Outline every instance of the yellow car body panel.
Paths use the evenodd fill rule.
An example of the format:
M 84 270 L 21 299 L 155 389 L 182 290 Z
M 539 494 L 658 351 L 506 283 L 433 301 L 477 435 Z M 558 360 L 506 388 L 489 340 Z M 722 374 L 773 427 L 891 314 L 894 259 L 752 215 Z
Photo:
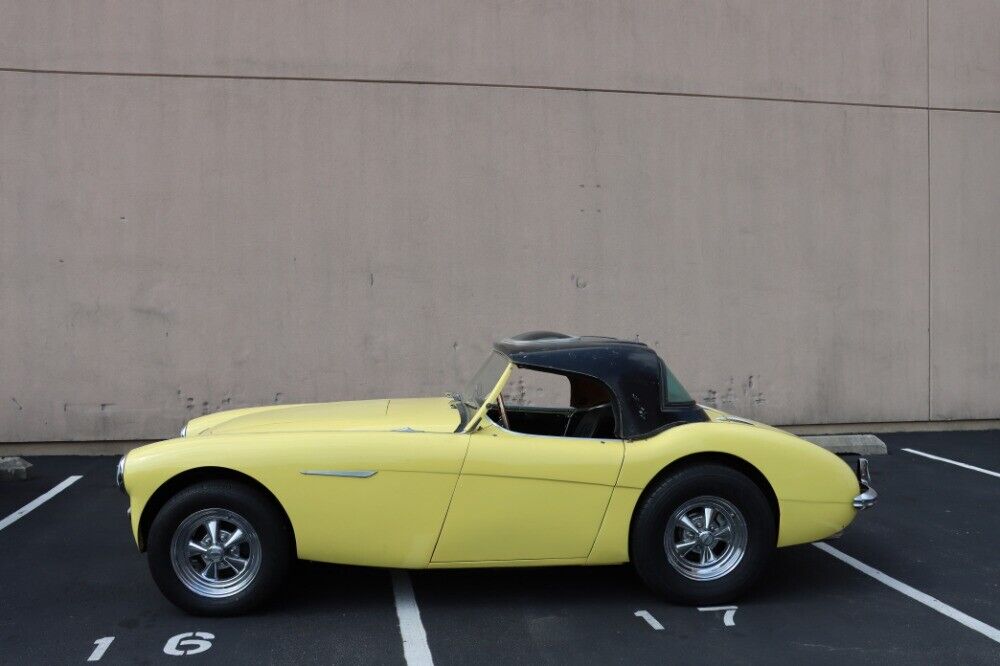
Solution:
M 498 560 L 485 560 L 465 562 L 432 562 L 426 566 L 429 569 L 483 568 L 531 567 L 585 565 L 589 564 L 587 558 L 572 558 L 568 559 L 557 558 L 553 559 Z
M 676 426 L 645 439 L 631 441 L 527 435 L 504 430 L 484 412 L 472 432 L 455 432 L 462 419 L 449 397 L 420 399 L 361 401 L 234 410 L 191 420 L 185 437 L 141 447 L 127 454 L 123 481 L 130 498 L 133 535 L 141 546 L 141 529 L 152 517 L 143 513 L 155 492 L 183 473 L 218 468 L 246 475 L 267 489 L 283 507 L 294 529 L 298 557 L 326 562 L 405 568 L 617 563 L 628 561 L 629 528 L 642 493 L 668 465 L 694 455 L 732 456 L 757 469 L 772 488 L 780 510 L 777 546 L 785 546 L 824 538 L 842 530 L 855 516 L 852 500 L 860 488 L 853 470 L 836 456 L 789 433 L 706 409 L 711 421 Z M 511 372 L 509 366 L 487 402 L 493 402 Z M 344 473 L 374 472 L 365 478 L 329 474 Z
M 640 489 L 616 487 L 612 493 L 602 525 L 587 560 L 587 564 L 615 564 L 629 561 L 629 540 L 632 516 L 642 493 Z
M 840 532 L 852 522 L 857 512 L 852 503 L 859 490 L 858 480 L 853 470 L 840 458 L 820 447 L 781 430 L 742 418 L 738 420 L 719 410 L 704 408 L 712 421 L 678 426 L 648 439 L 625 443 L 625 460 L 600 533 L 588 560 L 588 564 L 608 564 L 628 561 L 629 526 L 642 492 L 659 473 L 668 466 L 694 455 L 718 455 L 735 457 L 759 471 L 772 487 L 779 510 L 777 546 L 781 547 L 816 541 Z
M 444 397 L 427 398 L 382 399 L 309 404 L 285 405 L 231 410 L 193 419 L 187 425 L 187 435 L 206 435 L 252 433 L 326 432 L 348 430 L 367 430 L 378 431 L 409 428 L 413 430 L 439 432 L 454 432 L 460 424 L 460 414 L 451 406 L 451 399 Z
M 780 508 L 777 546 L 785 546 L 809 542 L 830 536 L 844 529 L 854 518 L 853 498 L 860 492 L 858 480 L 853 470 L 839 457 L 820 447 L 786 432 L 743 420 L 736 422 L 716 421 L 688 424 L 669 429 L 654 438 L 627 443 L 622 473 L 618 486 L 642 490 L 666 466 L 692 455 L 719 454 L 738 458 L 759 471 L 771 486 Z
M 169 480 L 185 472 L 203 468 L 221 468 L 247 475 L 265 487 L 279 502 L 289 518 L 295 534 L 298 556 L 304 559 L 375 566 L 422 567 L 429 563 L 470 440 L 467 434 L 443 433 L 350 431 L 333 433 L 243 434 L 183 438 L 142 447 L 128 454 L 124 485 L 130 497 L 133 534 L 139 539 L 139 521 L 149 497 Z M 328 476 L 323 472 L 377 472 L 368 478 Z
M 450 562 L 585 559 L 589 554 L 605 514 L 623 457 L 623 446 L 621 441 L 528 435 L 511 432 L 484 418 L 483 426 L 471 435 L 468 453 L 433 560 L 436 565 Z

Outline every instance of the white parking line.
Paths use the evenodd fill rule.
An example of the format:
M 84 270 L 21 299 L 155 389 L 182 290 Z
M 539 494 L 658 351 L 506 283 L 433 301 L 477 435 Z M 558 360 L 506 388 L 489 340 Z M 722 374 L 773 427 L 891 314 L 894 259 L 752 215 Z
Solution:
M 1000 630 L 970 616 L 854 558 L 823 542 L 816 542 L 814 546 L 899 592 L 991 639 L 1000 643 Z
M 395 598 L 395 603 L 403 642 L 404 656 L 407 666 L 433 666 L 433 661 L 411 582 L 407 572 L 395 569 L 392 573 L 393 589 Z
M 0 520 L 0 530 L 2 530 L 15 522 L 65 489 L 83 477 L 75 475 L 69 477 L 53 488 L 8 516 Z
M 947 463 L 989 475 L 1000 478 L 1000 473 L 960 462 L 937 456 L 909 448 L 902 448 L 902 450 L 919 456 L 938 461 Z
M 657 631 L 661 631 L 664 630 L 664 626 L 653 616 L 647 610 L 638 610 L 634 612 L 634 616 L 644 619 L 650 627 Z
M 735 622 L 734 618 L 738 607 L 734 605 L 729 605 L 725 606 L 698 607 L 698 611 L 704 612 L 725 611 L 723 619 L 725 626 L 735 626 Z

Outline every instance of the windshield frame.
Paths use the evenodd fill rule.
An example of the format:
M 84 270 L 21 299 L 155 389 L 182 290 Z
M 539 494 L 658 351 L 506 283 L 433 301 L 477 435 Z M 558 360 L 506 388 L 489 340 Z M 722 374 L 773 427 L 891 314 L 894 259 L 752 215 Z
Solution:
M 461 412 L 471 414 L 467 421 L 460 426 L 459 431 L 464 432 L 469 432 L 476 427 L 490 406 L 496 402 L 498 397 L 510 376 L 514 366 L 511 360 L 503 354 L 493 350 L 467 384 L 465 390 L 456 396 L 458 400 L 466 409 Z

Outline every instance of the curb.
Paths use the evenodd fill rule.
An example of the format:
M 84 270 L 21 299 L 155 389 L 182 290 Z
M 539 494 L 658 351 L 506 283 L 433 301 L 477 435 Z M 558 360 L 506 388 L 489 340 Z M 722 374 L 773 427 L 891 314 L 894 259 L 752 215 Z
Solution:
M 27 479 L 30 475 L 29 470 L 32 466 L 32 464 L 19 457 L 0 457 L 0 481 L 22 481 Z

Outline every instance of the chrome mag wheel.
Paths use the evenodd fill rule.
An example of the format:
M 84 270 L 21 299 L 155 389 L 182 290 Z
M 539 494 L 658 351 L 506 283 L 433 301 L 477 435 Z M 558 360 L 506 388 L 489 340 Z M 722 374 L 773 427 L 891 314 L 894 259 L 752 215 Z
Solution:
M 198 511 L 190 515 L 180 523 L 174 532 L 171 544 L 171 559 L 174 571 L 181 582 L 188 590 L 203 597 L 216 598 L 230 597 L 247 588 L 255 579 L 260 569 L 262 556 L 261 542 L 256 531 L 245 518 L 231 511 L 219 508 L 211 508 Z
M 731 503 L 723 498 L 708 496 L 700 496 L 683 503 L 669 518 L 663 538 L 663 546 L 669 563 L 679 574 L 696 581 L 709 581 L 718 579 L 732 572 L 741 562 L 746 550 L 748 535 L 747 523 L 741 512 Z

